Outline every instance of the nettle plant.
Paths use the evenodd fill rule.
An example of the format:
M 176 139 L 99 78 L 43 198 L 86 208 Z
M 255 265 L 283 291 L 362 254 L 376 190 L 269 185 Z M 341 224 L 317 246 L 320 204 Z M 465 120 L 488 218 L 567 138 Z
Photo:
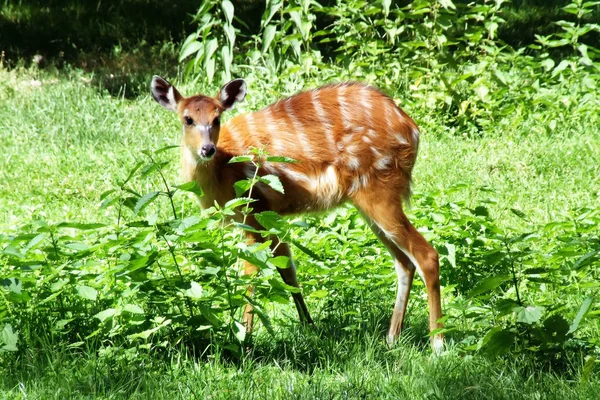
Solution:
M 101 208 L 112 209 L 116 220 L 114 224 L 80 223 L 49 224 L 41 220 L 21 228 L 22 235 L 1 236 L 3 269 L 11 272 L 2 281 L 1 292 L 5 300 L 0 307 L 0 314 L 5 322 L 0 339 L 4 351 L 41 349 L 44 345 L 63 343 L 71 348 L 89 348 L 94 342 L 104 346 L 151 348 L 184 344 L 200 351 L 212 344 L 237 353 L 246 339 L 246 330 L 241 321 L 240 307 L 250 302 L 267 330 L 271 332 L 271 325 L 264 310 L 271 301 L 288 303 L 288 292 L 298 290 L 286 285 L 273 275 L 276 268 L 288 262 L 280 257 L 273 257 L 268 242 L 247 246 L 238 230 L 227 229 L 232 215 L 240 212 L 246 215 L 252 211 L 250 197 L 235 198 L 222 207 L 213 207 L 200 214 L 195 204 L 189 206 L 193 215 L 184 216 L 177 212 L 181 202 L 189 201 L 181 193 L 202 194 L 196 184 L 169 185 L 163 172 L 168 163 L 161 158 L 172 146 L 154 152 L 144 151 L 149 161 L 137 163 L 118 187 L 101 195 Z M 288 237 L 296 227 L 271 212 L 255 215 L 265 228 L 264 234 Z M 282 190 L 275 180 L 257 176 L 236 183 L 236 190 L 241 196 L 259 182 L 271 185 L 277 190 Z M 248 260 L 261 268 L 261 273 L 252 278 L 239 275 L 238 259 Z M 273 162 L 286 161 L 254 151 L 234 162 L 258 162 L 263 158 Z M 161 183 L 164 187 L 144 194 L 134 185 L 148 180 Z M 248 288 L 251 283 L 256 295 L 249 297 Z M 235 226 L 242 229 L 254 229 L 239 223 Z

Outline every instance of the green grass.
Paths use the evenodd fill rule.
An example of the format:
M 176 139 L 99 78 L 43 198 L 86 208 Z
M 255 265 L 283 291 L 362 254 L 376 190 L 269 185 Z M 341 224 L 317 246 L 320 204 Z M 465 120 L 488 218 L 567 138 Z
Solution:
M 577 353 L 571 356 L 571 372 L 560 376 L 542 369 L 544 363 L 525 358 L 490 359 L 482 356 L 463 357 L 453 349 L 438 357 L 430 355 L 428 350 L 414 344 L 410 332 L 393 350 L 388 350 L 380 333 L 382 326 L 368 325 L 363 332 L 342 331 L 334 323 L 313 329 L 300 329 L 296 326 L 283 327 L 275 337 L 260 334 L 246 355 L 234 363 L 220 354 L 207 358 L 186 357 L 186 352 L 174 349 L 170 358 L 139 350 L 114 354 L 73 354 L 65 349 L 55 349 L 45 361 L 32 363 L 26 359 L 20 360 L 14 371 L 0 379 L 0 394 L 4 398 L 95 398 L 216 399 L 242 398 L 249 399 L 310 399 L 321 398 L 344 399 L 398 398 L 483 399 L 509 399 L 532 398 L 557 399 L 592 399 L 600 395 L 600 384 L 596 381 L 589 382 L 577 372 L 582 361 Z
M 314 331 L 297 326 L 292 306 L 279 306 L 273 321 L 277 332 L 273 338 L 260 327 L 247 354 L 236 362 L 219 353 L 197 357 L 173 344 L 170 354 L 155 354 L 139 348 L 131 352 L 117 349 L 115 354 L 99 351 L 91 343 L 88 350 L 50 347 L 29 349 L 0 369 L 0 398 L 256 398 L 554 398 L 558 399 L 599 398 L 600 388 L 596 375 L 583 373 L 584 355 L 577 351 L 567 354 L 558 368 L 551 361 L 521 356 L 494 358 L 483 355 L 466 356 L 451 345 L 446 355 L 432 357 L 425 341 L 425 303 L 417 294 L 411 299 L 408 331 L 400 344 L 390 351 L 382 341 L 394 296 L 391 287 L 384 293 L 370 293 L 369 302 L 380 296 L 381 304 L 358 304 L 355 298 L 340 307 L 340 300 L 328 309 L 310 305 L 319 314 Z M 0 72 L 0 170 L 3 183 L 0 187 L 0 232 L 16 232 L 19 226 L 38 217 L 50 221 L 111 222 L 115 219 L 114 211 L 98 209 L 100 193 L 115 187 L 146 150 L 178 143 L 180 129 L 173 115 L 166 113 L 146 94 L 132 100 L 111 95 L 88 75 L 77 71 L 56 73 L 22 69 Z M 587 124 L 585 117 L 571 119 L 553 131 L 541 130 L 536 112 L 522 118 L 516 129 L 513 120 L 501 121 L 478 139 L 450 135 L 422 110 L 414 110 L 415 119 L 423 125 L 423 142 L 415 174 L 415 199 L 412 210 L 418 210 L 421 195 L 433 194 L 447 201 L 478 205 L 483 200 L 494 200 L 488 207 L 500 227 L 528 225 L 510 212 L 511 208 L 521 209 L 537 224 L 568 218 L 571 211 L 583 207 L 596 207 L 600 198 L 600 133 L 598 124 Z M 277 98 L 273 93 L 262 91 L 258 83 L 251 85 L 245 110 L 254 110 Z M 367 309 L 363 318 L 366 323 L 356 326 L 349 315 L 356 308 Z M 178 180 L 177 162 L 172 163 L 166 172 L 171 181 Z M 192 202 L 184 202 L 187 215 L 197 212 Z M 464 191 L 447 190 L 460 182 L 468 186 Z M 191 94 L 195 89 L 183 85 L 184 92 Z M 303 275 L 300 263 L 300 281 L 312 278 Z M 492 187 L 493 193 L 481 189 Z

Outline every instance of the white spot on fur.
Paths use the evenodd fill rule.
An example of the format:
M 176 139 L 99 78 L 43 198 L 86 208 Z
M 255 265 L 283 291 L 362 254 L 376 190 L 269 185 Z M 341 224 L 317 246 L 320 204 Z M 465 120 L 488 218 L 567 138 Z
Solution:
M 397 141 L 401 144 L 405 144 L 406 145 L 410 143 L 408 141 L 402 133 L 395 133 L 394 135 Z
M 371 138 L 367 136 L 363 136 L 362 139 L 365 143 L 370 144 L 372 144 L 372 140 Z
M 346 147 L 346 152 L 349 156 L 353 156 L 358 152 L 359 148 L 358 144 L 355 144 L 353 143 L 347 146 Z
M 316 176 L 312 183 L 311 188 L 321 204 L 327 208 L 336 203 L 339 197 L 339 191 L 338 178 L 334 168 L 331 164 L 324 172 Z
M 363 188 L 367 187 L 369 183 L 370 178 L 369 175 L 365 174 L 364 174 L 360 176 L 360 181 Z
M 390 167 L 392 159 L 388 156 L 384 156 L 380 158 L 374 163 L 374 168 L 380 170 L 384 170 Z
M 347 164 L 349 169 L 354 170 L 358 170 L 360 167 L 360 161 L 358 157 L 354 156 L 349 156 L 348 159 Z

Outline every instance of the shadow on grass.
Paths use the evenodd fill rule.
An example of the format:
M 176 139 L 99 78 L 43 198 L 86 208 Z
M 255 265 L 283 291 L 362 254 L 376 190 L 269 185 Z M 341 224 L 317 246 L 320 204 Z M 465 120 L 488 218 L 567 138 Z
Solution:
M 386 353 L 400 351 L 402 347 L 429 351 L 427 317 L 410 318 L 398 343 L 391 350 L 386 343 L 386 336 L 392 311 L 382 307 L 374 307 L 357 315 L 356 308 L 349 306 L 335 308 L 316 319 L 314 325 L 302 324 L 295 320 L 283 325 L 278 322 L 280 328 L 274 337 L 265 332 L 254 337 L 249 347 L 248 357 L 254 362 L 263 363 L 275 363 L 302 372 L 312 373 L 316 368 L 326 368 L 332 365 L 344 365 L 356 360 L 358 354 L 376 353 L 384 361 Z

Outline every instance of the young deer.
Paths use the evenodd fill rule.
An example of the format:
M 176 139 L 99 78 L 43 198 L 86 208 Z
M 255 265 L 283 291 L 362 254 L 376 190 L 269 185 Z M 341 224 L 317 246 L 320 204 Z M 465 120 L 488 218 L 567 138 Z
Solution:
M 196 180 L 205 195 L 199 199 L 203 208 L 212 206 L 216 202 L 221 205 L 235 197 L 234 183 L 255 176 L 255 167 L 250 163 L 227 163 L 232 157 L 245 154 L 252 147 L 263 148 L 270 154 L 290 157 L 298 162 L 290 164 L 264 162 L 258 171 L 259 175 L 272 174 L 278 176 L 285 189 L 284 195 L 259 182 L 252 193 L 254 211 L 272 210 L 283 215 L 313 211 L 324 211 L 350 200 L 368 221 L 374 232 L 392 254 L 398 281 L 397 294 L 387 341 L 392 344 L 400 334 L 415 270 L 421 275 L 427 287 L 431 331 L 441 328 L 441 307 L 438 254 L 409 221 L 403 211 L 402 200 L 409 200 L 411 176 L 417 153 L 420 132 L 412 119 L 398 107 L 392 99 L 373 87 L 358 83 L 342 83 L 304 92 L 277 102 L 259 111 L 237 116 L 224 125 L 220 125 L 221 114 L 246 98 L 246 83 L 240 78 L 225 84 L 215 98 L 201 95 L 184 98 L 169 82 L 158 76 L 153 77 L 151 88 L 153 98 L 166 109 L 177 113 L 183 125 L 182 158 L 183 177 L 188 181 Z M 296 269 L 288 246 L 273 238 L 273 248 L 276 255 L 284 255 L 290 259 L 290 267 L 279 271 L 285 283 L 297 287 Z M 292 294 L 301 321 L 312 322 L 301 292 Z M 252 329 L 253 315 L 251 306 L 247 304 L 244 317 L 248 330 Z M 438 351 L 443 345 L 442 334 L 432 335 L 432 346 Z M 250 274 L 257 272 L 256 267 L 246 263 L 245 273 Z M 262 236 L 249 233 L 249 240 L 263 241 Z M 246 222 L 260 229 L 256 221 L 251 217 Z

